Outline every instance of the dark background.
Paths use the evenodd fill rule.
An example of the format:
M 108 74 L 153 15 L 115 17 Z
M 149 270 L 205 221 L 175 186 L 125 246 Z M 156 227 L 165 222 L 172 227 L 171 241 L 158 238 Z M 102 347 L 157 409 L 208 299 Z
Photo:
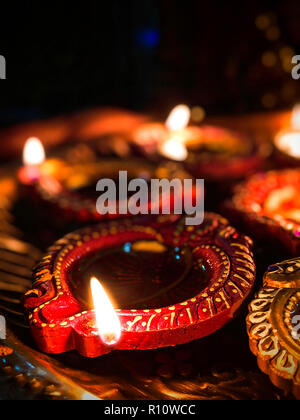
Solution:
M 83 2 L 44 2 L 19 1 L 1 5 L 0 28 L 0 53 L 7 59 L 7 80 L 0 80 L 0 127 L 26 120 L 46 117 L 89 107 L 107 105 L 118 106 L 140 111 L 152 111 L 166 114 L 173 105 L 183 102 L 204 107 L 208 114 L 232 114 L 289 107 L 300 99 L 300 82 L 293 81 L 291 75 L 291 56 L 300 53 L 300 0 L 222 2 L 195 0 L 178 1 L 174 0 L 92 0 Z

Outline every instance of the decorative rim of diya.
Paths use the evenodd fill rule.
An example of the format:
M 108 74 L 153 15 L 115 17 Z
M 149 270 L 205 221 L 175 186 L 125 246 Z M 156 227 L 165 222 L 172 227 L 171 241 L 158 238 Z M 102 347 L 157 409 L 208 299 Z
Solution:
M 261 289 L 248 308 L 250 312 L 247 318 L 247 328 L 250 341 L 250 348 L 254 355 L 257 356 L 259 366 L 262 371 L 269 376 L 273 384 L 284 391 L 293 393 L 297 399 L 300 399 L 300 338 L 295 338 L 294 333 L 293 317 L 300 310 L 300 257 L 269 266 L 269 270 L 264 277 L 264 288 Z
M 84 196 L 77 190 L 81 187 L 85 187 L 87 182 L 94 182 L 96 192 L 96 184 L 100 179 L 107 178 L 112 178 L 119 175 L 119 171 L 126 171 L 134 178 L 140 178 L 143 173 L 149 180 L 153 178 L 164 179 L 178 179 L 182 180 L 192 178 L 189 174 L 176 164 L 167 164 L 158 165 L 139 159 L 124 160 L 113 158 L 107 158 L 97 162 L 90 162 L 87 164 L 72 164 L 65 163 L 60 166 L 59 173 L 48 176 L 43 175 L 36 183 L 36 189 L 43 201 L 48 204 L 50 210 L 53 206 L 56 216 L 62 215 L 64 219 L 86 223 L 131 216 L 130 213 L 123 215 L 110 213 L 106 215 L 99 214 L 96 209 L 96 199 Z M 149 209 L 152 203 L 150 201 Z
M 185 217 L 175 221 L 160 221 L 148 226 L 136 225 L 129 221 L 121 223 L 115 222 L 93 227 L 89 227 L 68 235 L 51 247 L 34 272 L 33 281 L 33 289 L 24 296 L 24 306 L 27 313 L 32 333 L 40 349 L 47 353 L 61 353 L 75 349 L 82 355 L 88 357 L 96 357 L 114 350 L 141 350 L 180 345 L 210 335 L 221 328 L 232 319 L 251 291 L 254 283 L 256 270 L 251 249 L 253 244 L 250 238 L 240 234 L 221 216 L 207 213 L 203 226 L 191 227 L 185 225 Z M 92 251 L 127 243 L 129 240 L 158 241 L 168 246 L 182 247 L 189 245 L 193 253 L 193 263 L 206 264 L 210 269 L 211 277 L 208 286 L 197 295 L 183 302 L 164 308 L 136 310 L 121 310 L 117 311 L 122 327 L 122 337 L 115 347 L 108 347 L 101 341 L 97 331 L 86 330 L 85 326 L 96 318 L 93 311 L 84 310 L 82 303 L 77 300 L 68 284 L 67 275 L 76 261 Z
M 268 233 L 272 237 L 278 239 L 295 255 L 299 254 L 300 248 L 300 223 L 294 220 L 290 219 L 279 213 L 274 211 L 272 215 L 270 211 L 266 210 L 265 205 L 267 199 L 270 195 L 287 188 L 291 187 L 299 191 L 300 181 L 300 169 L 288 169 L 279 171 L 272 171 L 265 173 L 256 174 L 236 188 L 234 196 L 226 205 L 227 209 L 231 210 L 247 224 L 248 228 L 250 227 L 254 229 L 258 235 Z

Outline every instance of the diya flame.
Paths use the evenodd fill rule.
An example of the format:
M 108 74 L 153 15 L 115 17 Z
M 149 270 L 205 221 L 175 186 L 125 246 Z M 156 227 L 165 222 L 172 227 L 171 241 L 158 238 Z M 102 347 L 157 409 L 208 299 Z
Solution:
M 24 166 L 30 167 L 31 166 L 38 166 L 45 162 L 45 158 L 46 160 L 45 150 L 42 143 L 38 138 L 32 137 L 27 140 L 27 141 L 24 147 L 23 152 L 23 160 Z
M 187 159 L 188 155 L 188 151 L 185 142 L 184 130 L 188 126 L 191 116 L 191 111 L 189 107 L 185 105 L 177 105 L 170 114 L 166 122 L 166 127 L 170 133 L 170 137 L 160 145 L 159 150 L 162 155 L 173 160 L 179 161 L 183 161 Z
M 112 304 L 107 294 L 99 281 L 94 277 L 91 280 L 91 289 L 95 312 L 97 329 L 102 342 L 109 346 L 112 346 L 118 343 L 121 337 L 121 325 L 120 321 Z
M 41 166 L 44 164 L 46 157 L 45 150 L 41 142 L 38 138 L 32 137 L 26 141 L 23 151 L 23 167 L 19 169 L 18 176 L 19 180 L 25 185 L 29 185 L 33 183 L 39 179 Z

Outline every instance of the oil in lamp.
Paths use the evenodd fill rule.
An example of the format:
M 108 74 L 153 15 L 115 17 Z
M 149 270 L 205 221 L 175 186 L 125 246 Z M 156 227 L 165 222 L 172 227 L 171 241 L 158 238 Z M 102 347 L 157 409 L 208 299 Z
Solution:
M 288 128 L 278 133 L 275 139 L 274 143 L 276 151 L 277 158 L 280 163 L 291 166 L 299 166 L 300 158 L 300 103 L 294 107 L 292 114 L 291 123 L 291 127 Z
M 247 320 L 247 326 L 251 350 L 257 358 L 260 369 L 269 376 L 273 384 L 287 393 L 293 393 L 296 398 L 300 400 L 300 302 L 300 257 L 294 259 L 271 265 L 264 277 L 264 286 L 258 293 L 252 302 L 249 307 L 249 314 Z
M 274 171 L 258 174 L 252 177 L 247 181 L 237 187 L 232 199 L 226 203 L 225 207 L 230 216 L 243 223 L 248 231 L 259 238 L 277 240 L 281 241 L 293 255 L 299 255 L 300 251 L 300 169 L 287 169 L 286 170 Z
M 221 328 L 232 319 L 253 288 L 255 276 L 255 267 L 251 249 L 253 244 L 249 238 L 239 234 L 224 218 L 215 214 L 206 214 L 205 221 L 200 227 L 186 226 L 184 217 L 175 220 L 169 216 L 147 225 L 133 223 L 129 219 L 125 222 L 118 221 L 86 228 L 68 235 L 53 245 L 34 271 L 33 289 L 27 292 L 24 298 L 24 306 L 29 320 L 31 332 L 40 350 L 46 353 L 58 354 L 74 350 L 86 357 L 94 358 L 116 350 L 146 350 L 179 345 L 207 336 Z M 107 291 L 116 303 L 112 305 Z

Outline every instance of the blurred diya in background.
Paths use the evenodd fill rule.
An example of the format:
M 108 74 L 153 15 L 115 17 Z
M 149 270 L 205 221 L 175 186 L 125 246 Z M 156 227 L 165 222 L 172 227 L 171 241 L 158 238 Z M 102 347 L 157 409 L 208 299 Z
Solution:
M 189 107 L 185 105 L 177 105 L 170 113 L 165 123 L 165 124 L 158 122 L 151 122 L 142 125 L 135 130 L 131 135 L 134 144 L 138 146 L 139 150 L 148 157 L 152 158 L 157 157 L 159 148 L 162 147 L 162 154 L 167 154 L 169 142 L 173 142 L 171 144 L 173 152 L 171 159 L 177 161 L 184 161 L 187 155 L 183 140 L 188 134 L 188 126 L 191 116 L 191 111 Z
M 226 208 L 233 216 L 237 218 L 245 224 L 248 230 L 259 237 L 266 239 L 266 235 L 271 239 L 277 239 L 281 241 L 293 255 L 299 255 L 300 251 L 300 170 L 294 169 L 289 170 L 275 171 L 255 175 L 247 181 L 236 188 L 235 193 L 231 201 L 226 204 Z
M 25 166 L 19 170 L 18 177 L 23 189 L 32 199 L 36 201 L 40 209 L 43 208 L 46 215 L 58 223 L 75 222 L 96 222 L 102 220 L 132 216 L 128 210 L 128 197 L 121 198 L 119 171 L 127 171 L 126 191 L 131 180 L 140 179 L 145 180 L 149 185 L 152 179 L 182 180 L 193 178 L 177 165 L 169 162 L 160 164 L 150 163 L 142 159 L 134 159 L 104 158 L 99 161 L 90 161 L 78 163 L 73 163 L 60 159 L 52 159 L 46 160 L 46 155 L 42 144 L 38 139 L 32 138 L 25 144 L 23 160 Z M 108 179 L 114 181 L 116 186 L 116 211 L 109 212 L 105 215 L 97 212 L 96 203 L 100 193 L 96 191 L 96 185 L 100 179 Z M 180 191 L 180 197 L 171 192 L 171 209 L 176 200 L 181 200 L 188 196 L 195 197 L 197 190 L 196 184 L 188 190 L 185 188 Z M 164 206 L 163 190 L 153 203 L 154 198 L 149 194 L 148 210 L 150 214 L 154 204 L 158 206 L 158 215 Z M 126 207 L 126 211 L 119 212 L 120 207 Z M 164 198 L 169 201 L 169 196 Z
M 251 350 L 257 358 L 260 369 L 269 376 L 274 385 L 288 393 L 293 393 L 297 399 L 300 399 L 300 258 L 298 258 L 280 263 L 270 266 L 264 278 L 264 288 L 260 290 L 255 299 L 249 306 L 249 315 L 247 319 L 247 326 L 250 342 L 250 346 Z
M 258 149 L 252 140 L 243 134 L 222 128 L 210 126 L 203 126 L 192 130 L 190 137 L 185 143 L 188 153 L 185 163 L 185 167 L 197 178 L 204 178 L 211 181 L 229 181 L 243 178 L 248 175 L 256 171 L 262 167 L 263 160 L 258 151 Z
M 185 219 L 157 219 L 155 223 L 147 226 L 130 222 L 112 222 L 88 228 L 69 234 L 52 246 L 34 271 L 33 289 L 27 292 L 24 298 L 24 305 L 29 321 L 32 334 L 38 346 L 43 352 L 57 354 L 74 350 L 86 357 L 94 358 L 116 350 L 146 350 L 179 345 L 210 335 L 221 328 L 237 314 L 238 310 L 251 291 L 255 280 L 255 268 L 252 252 L 252 242 L 248 237 L 241 235 L 222 217 L 214 214 L 206 214 L 204 223 L 199 227 L 186 226 Z
M 300 166 L 300 103 L 294 107 L 292 114 L 291 122 L 291 126 L 280 132 L 279 132 L 275 138 L 274 143 L 276 153 L 276 157 L 279 162 L 280 163 L 286 166 Z
M 199 126 L 188 126 L 191 116 L 191 111 L 186 105 L 180 105 L 171 112 L 165 124 L 165 125 L 157 123 L 141 126 L 134 134 L 134 141 L 144 152 L 148 156 L 153 158 L 154 156 L 178 162 L 183 162 L 188 171 L 197 178 L 202 178 L 213 181 L 241 179 L 261 168 L 264 160 L 261 150 L 252 139 L 242 133 L 236 132 L 225 128 L 207 125 Z

